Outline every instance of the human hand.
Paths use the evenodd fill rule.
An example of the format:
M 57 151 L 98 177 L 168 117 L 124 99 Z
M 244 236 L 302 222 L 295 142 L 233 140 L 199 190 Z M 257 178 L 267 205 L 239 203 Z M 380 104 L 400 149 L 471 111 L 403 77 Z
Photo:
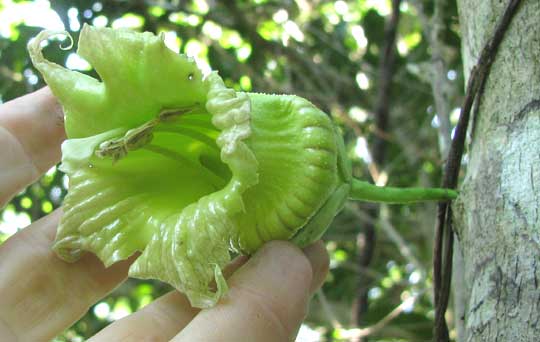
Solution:
M 174 290 L 133 314 L 113 323 L 89 340 L 95 341 L 289 341 L 293 339 L 304 316 L 310 296 L 323 282 L 328 269 L 328 256 L 321 241 L 301 250 L 288 242 L 276 241 L 267 244 L 250 258 L 238 257 L 225 270 L 230 288 L 229 293 L 214 308 L 201 310 L 190 307 L 186 297 Z M 59 259 L 51 249 L 61 212 L 56 211 L 17 233 L 0 246 L 0 291 L 2 298 L 0 309 L 0 341 L 48 341 L 84 315 L 88 308 L 126 279 L 131 259 L 117 263 L 107 269 L 93 254 L 86 254 L 77 262 L 70 264 Z M 60 159 L 60 144 L 65 138 L 61 108 L 47 87 L 36 92 L 4 104 L 0 108 L 0 207 L 25 186 L 33 182 Z

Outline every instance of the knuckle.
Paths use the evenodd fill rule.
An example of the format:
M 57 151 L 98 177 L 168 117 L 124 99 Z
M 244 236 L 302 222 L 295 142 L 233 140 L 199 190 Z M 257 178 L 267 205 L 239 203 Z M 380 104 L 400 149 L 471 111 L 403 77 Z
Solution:
M 259 292 L 254 289 L 247 287 L 236 287 L 237 293 L 247 307 L 247 311 L 252 311 L 248 314 L 255 319 L 264 321 L 270 331 L 274 332 L 277 341 L 287 341 L 292 329 L 289 320 L 285 316 L 286 308 L 275 300 L 264 293 Z

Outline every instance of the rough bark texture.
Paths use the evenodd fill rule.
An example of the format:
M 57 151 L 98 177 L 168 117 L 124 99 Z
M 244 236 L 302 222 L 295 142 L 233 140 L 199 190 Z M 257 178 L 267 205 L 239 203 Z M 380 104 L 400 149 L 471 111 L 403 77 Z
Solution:
M 472 138 L 468 153 L 468 165 L 459 200 L 455 204 L 455 227 L 461 247 L 465 264 L 465 283 L 461 285 L 467 296 L 464 311 L 455 315 L 465 319 L 464 341 L 540 341 L 540 15 L 540 0 L 524 0 L 522 5 L 507 32 L 491 70 L 479 110 L 473 125 Z M 458 0 L 463 41 L 463 54 L 466 71 L 470 70 L 475 63 L 484 44 L 490 35 L 507 2 L 499 0 Z

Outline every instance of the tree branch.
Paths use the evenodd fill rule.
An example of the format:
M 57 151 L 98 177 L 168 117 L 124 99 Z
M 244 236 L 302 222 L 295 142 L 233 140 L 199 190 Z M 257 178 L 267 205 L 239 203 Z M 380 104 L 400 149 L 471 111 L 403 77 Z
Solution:
M 389 120 L 390 89 L 394 72 L 395 56 L 395 45 L 397 33 L 397 28 L 400 17 L 400 6 L 401 0 L 392 0 L 392 14 L 385 27 L 385 36 L 384 49 L 380 58 L 379 75 L 379 80 L 376 104 L 374 110 L 376 129 L 381 132 L 385 132 L 388 130 Z M 376 136 L 373 144 L 372 153 L 376 164 L 381 166 L 384 161 L 386 153 L 386 141 L 378 136 Z
M 443 159 L 446 158 L 451 141 L 450 106 L 449 94 L 451 86 L 447 78 L 447 62 L 444 56 L 444 44 L 442 40 L 444 25 L 444 20 L 443 15 L 444 11 L 443 6 L 445 0 L 436 0 L 434 3 L 434 10 L 431 19 L 427 16 L 422 2 L 417 0 L 412 0 L 413 4 L 416 8 L 431 50 L 431 61 L 432 71 L 430 75 L 433 98 L 435 103 L 436 113 L 439 123 L 438 131 L 440 152 Z
M 385 32 L 384 47 L 380 56 L 379 69 L 379 78 L 377 98 L 374 110 L 376 130 L 380 132 L 387 132 L 389 124 L 390 89 L 392 82 L 395 58 L 395 46 L 397 31 L 400 15 L 400 6 L 401 0 L 392 0 L 392 13 L 385 25 Z M 375 226 L 371 222 L 365 225 L 364 230 L 358 234 L 357 241 L 359 252 L 358 263 L 360 267 L 366 267 L 371 263 L 375 246 L 376 237 Z M 355 308 L 353 314 L 354 320 L 359 326 L 364 321 L 363 317 L 367 311 L 368 303 L 368 292 L 369 288 L 365 284 L 369 283 L 373 280 L 367 277 L 359 278 L 359 285 Z M 371 154 L 373 158 L 370 167 L 370 172 L 374 178 L 376 183 L 379 175 L 377 165 L 381 165 L 385 162 L 387 141 L 376 134 L 371 150 Z M 376 205 L 371 205 L 367 209 L 370 217 L 376 217 L 378 211 Z
M 366 328 L 353 330 L 351 338 L 352 341 L 357 341 L 362 338 L 368 336 L 372 335 L 378 332 L 384 328 L 388 324 L 397 317 L 409 306 L 413 305 L 420 296 L 424 294 L 426 290 L 424 289 L 412 295 L 408 298 L 404 300 L 401 304 L 396 307 L 388 314 L 376 323 Z
M 397 247 L 402 256 L 420 272 L 423 280 L 427 273 L 424 267 L 409 247 L 407 243 L 397 230 L 392 224 L 389 220 L 389 211 L 387 205 L 382 205 L 381 207 L 380 220 L 381 228 Z
M 342 325 L 337 318 L 336 314 L 335 314 L 322 289 L 319 289 L 316 293 L 317 298 L 319 301 L 325 314 L 330 322 L 334 330 L 335 329 L 341 329 Z

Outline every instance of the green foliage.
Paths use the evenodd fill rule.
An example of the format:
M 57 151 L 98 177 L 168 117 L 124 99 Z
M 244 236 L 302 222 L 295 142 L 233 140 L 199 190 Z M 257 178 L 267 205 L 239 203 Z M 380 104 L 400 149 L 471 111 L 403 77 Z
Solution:
M 129 26 L 141 31 L 164 32 L 168 46 L 196 57 L 203 70 L 217 69 L 229 87 L 259 92 L 295 94 L 307 98 L 332 116 L 340 126 L 348 156 L 352 159 L 354 176 L 369 180 L 369 157 L 365 152 L 381 134 L 376 131 L 372 111 L 377 100 L 379 58 L 384 42 L 384 24 L 388 14 L 388 1 L 352 1 L 217 1 L 187 1 L 178 6 L 169 1 L 53 1 L 50 6 L 58 15 L 58 21 L 77 39 L 83 23 L 112 26 Z M 430 339 L 433 316 L 430 273 L 432 230 L 435 212 L 432 204 L 388 207 L 384 218 L 373 219 L 371 206 L 351 204 L 340 214 L 324 237 L 331 256 L 331 271 L 320 295 L 315 296 L 306 323 L 329 340 L 349 337 L 357 326 L 350 321 L 353 304 L 364 289 L 369 299 L 369 309 L 361 319 L 362 327 L 373 325 L 413 295 L 416 300 L 404 312 L 370 337 L 372 341 L 397 340 L 413 341 Z M 386 133 L 387 155 L 379 170 L 393 186 L 433 186 L 439 183 L 441 160 L 437 145 L 437 124 L 426 65 L 431 63 L 427 39 L 416 11 L 409 2 L 403 1 L 397 39 L 398 50 L 390 98 L 390 125 Z M 0 3 L 0 100 L 4 102 L 44 86 L 43 81 L 31 65 L 25 46 L 42 28 L 27 18 L 6 22 L 1 15 L 18 6 L 33 5 L 30 1 Z M 108 297 L 93 306 L 85 316 L 61 336 L 57 341 L 76 341 L 92 335 L 114 320 L 145 305 L 171 289 L 159 282 L 130 279 Z M 60 205 L 66 193 L 67 182 L 60 171 L 52 168 L 42 179 L 18 195 L 0 214 L 0 243 L 30 222 L 38 219 Z M 444 54 L 449 66 L 448 75 L 453 87 L 447 96 L 457 105 L 463 84 L 455 3 L 449 1 L 444 13 L 445 28 L 443 32 Z M 44 50 L 47 59 L 97 77 L 94 70 L 86 70 L 82 62 L 76 63 L 72 51 L 62 51 L 52 42 Z M 374 225 L 376 233 L 372 262 L 367 269 L 359 267 L 360 252 L 366 249 L 361 240 L 369 225 Z M 397 232 L 417 263 L 413 263 L 389 232 L 387 222 Z

